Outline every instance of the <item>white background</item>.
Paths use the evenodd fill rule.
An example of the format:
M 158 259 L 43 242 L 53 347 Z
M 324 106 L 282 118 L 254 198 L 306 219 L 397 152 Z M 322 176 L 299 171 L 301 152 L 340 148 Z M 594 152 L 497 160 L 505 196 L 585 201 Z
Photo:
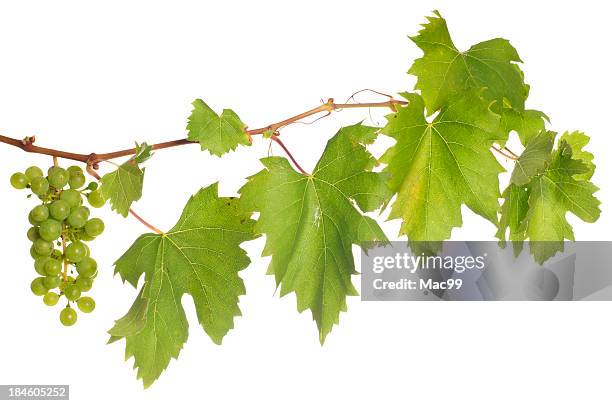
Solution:
M 556 131 L 581 129 L 591 136 L 598 167 L 593 181 L 601 187 L 602 217 L 597 224 L 585 224 L 572 218 L 577 239 L 609 239 L 611 226 L 609 177 L 612 169 L 609 118 L 611 25 L 598 2 L 385 1 L 367 2 L 227 2 L 25 1 L 0 3 L 0 134 L 21 138 L 36 133 L 39 145 L 87 153 L 123 149 L 138 141 L 156 142 L 183 137 L 191 100 L 200 96 L 216 109 L 232 107 L 252 129 L 316 106 L 321 98 L 334 97 L 339 102 L 363 87 L 392 92 L 411 90 L 415 80 L 404 73 L 420 52 L 405 36 L 415 34 L 427 14 L 439 7 L 460 49 L 498 35 L 510 39 L 526 63 L 524 69 L 532 90 L 527 106 L 547 112 Z M 72 403 L 180 404 L 447 404 L 610 404 L 611 303 L 371 303 L 349 298 L 349 309 L 321 349 L 310 313 L 297 314 L 294 296 L 274 297 L 274 278 L 264 275 L 268 260 L 259 258 L 264 239 L 245 244 L 254 262 L 243 274 L 249 294 L 240 300 L 243 313 L 221 347 L 213 344 L 198 325 L 190 297 L 183 297 L 191 326 L 189 339 L 180 356 L 151 388 L 144 391 L 129 363 L 123 361 L 124 343 L 105 345 L 107 328 L 128 309 L 136 292 L 112 276 L 112 264 L 140 233 L 148 231 L 132 218 L 123 219 L 106 208 L 97 212 L 107 222 L 107 233 L 91 246 L 102 271 L 92 293 L 99 305 L 93 314 L 82 316 L 74 328 L 60 326 L 57 308 L 48 308 L 29 292 L 29 282 L 35 275 L 28 252 L 27 215 L 32 203 L 9 186 L 9 174 L 33 164 L 48 166 L 52 159 L 0 145 L 2 213 L 2 293 L 0 297 L 0 384 L 70 384 Z M 165 230 L 173 225 L 188 197 L 200 187 L 220 180 L 222 195 L 234 194 L 247 176 L 261 169 L 257 158 L 267 155 L 268 143 L 256 137 L 255 145 L 218 160 L 190 145 L 157 153 L 148 163 L 143 198 L 133 206 L 144 217 Z M 329 137 L 341 126 L 370 118 L 367 110 L 339 112 L 311 126 L 295 125 L 283 131 L 283 138 L 306 168 L 312 168 Z M 465 210 L 464 227 L 452 233 L 454 239 L 490 239 L 495 232 L 491 225 Z M 383 226 L 390 237 L 396 237 L 399 224 L 390 221 Z M 384 111 L 370 112 L 379 124 Z M 381 100 L 363 93 L 357 100 Z

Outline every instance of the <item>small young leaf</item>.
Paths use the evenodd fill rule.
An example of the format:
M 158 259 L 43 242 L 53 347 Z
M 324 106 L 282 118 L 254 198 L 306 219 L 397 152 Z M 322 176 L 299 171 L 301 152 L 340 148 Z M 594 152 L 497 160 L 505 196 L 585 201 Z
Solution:
M 101 179 L 101 184 L 100 189 L 103 195 L 106 199 L 110 199 L 112 209 L 126 218 L 133 202 L 141 199 L 144 177 L 144 172 L 132 158 L 118 167 L 115 171 L 105 174 Z
M 575 131 L 571 133 L 566 132 L 561 136 L 561 140 L 565 140 L 572 149 L 572 156 L 573 158 L 581 161 L 588 168 L 586 172 L 582 174 L 574 175 L 574 178 L 581 180 L 590 180 L 593 174 L 594 174 L 595 166 L 593 162 L 594 157 L 592 153 L 582 150 L 588 143 L 590 139 L 587 135 L 579 131 Z
M 515 164 L 510 180 L 511 183 L 522 186 L 530 182 L 533 177 L 541 173 L 544 169 L 551 152 L 556 134 L 550 131 L 542 131 L 540 134 L 530 140 L 525 149 Z
M 220 344 L 224 336 L 233 326 L 233 318 L 239 315 L 238 298 L 245 293 L 244 283 L 237 273 L 248 265 L 250 261 L 239 245 L 243 242 L 255 238 L 253 231 L 254 221 L 250 219 L 250 213 L 240 212 L 237 208 L 237 199 L 217 197 L 217 184 L 212 184 L 190 198 L 177 224 L 167 233 L 160 235 L 151 233 L 140 236 L 115 264 L 115 272 L 135 287 L 141 275 L 145 275 L 143 287 L 130 311 L 109 330 L 111 342 L 126 338 L 126 358 L 133 356 L 139 377 L 147 387 L 157 379 L 169 364 L 171 358 L 177 358 L 188 336 L 188 327 L 181 301 L 183 295 L 188 294 L 192 296 L 200 324 L 215 343 Z
M 235 150 L 238 145 L 251 145 L 251 140 L 245 130 L 247 128 L 234 111 L 229 109 L 224 109 L 220 116 L 211 109 L 205 102 L 200 99 L 196 99 L 193 103 L 194 108 L 189 118 L 187 127 L 189 140 L 199 142 L 202 150 L 207 150 L 212 154 L 220 156 L 230 151 Z
M 431 114 L 445 105 L 454 93 L 477 89 L 486 88 L 484 96 L 487 101 L 496 101 L 500 107 L 504 105 L 504 99 L 508 100 L 512 108 L 522 111 L 528 94 L 528 86 L 524 85 L 523 74 L 516 63 L 521 61 L 517 52 L 507 40 L 498 38 L 479 43 L 464 52 L 458 50 L 451 39 L 446 22 L 438 11 L 434 11 L 434 16 L 428 18 L 428 22 L 418 34 L 410 39 L 424 52 L 423 57 L 416 60 L 408 72 L 417 77 L 416 89 L 421 90 L 427 110 Z
M 387 197 L 389 192 L 384 181 L 384 175 L 370 171 L 377 163 L 364 147 L 376 137 L 376 128 L 356 124 L 342 129 L 329 141 L 312 175 L 308 176 L 295 171 L 285 158 L 273 157 L 262 159 L 265 169 L 249 178 L 248 182 L 241 190 L 241 204 L 245 210 L 261 212 L 254 231 L 267 235 L 263 256 L 273 256 L 267 273 L 274 275 L 282 296 L 295 291 L 299 313 L 309 308 L 319 330 L 319 338 L 322 344 L 326 336 L 339 321 L 339 313 L 346 310 L 346 296 L 358 294 L 351 282 L 351 275 L 356 273 L 351 245 L 374 241 L 387 241 L 377 222 L 361 213 L 377 209 Z
M 523 146 L 526 146 L 530 140 L 539 134 L 540 132 L 545 130 L 545 124 L 550 120 L 543 112 L 536 110 L 525 110 L 523 113 L 507 107 L 505 107 L 501 115 L 501 125 L 506 134 L 512 131 L 516 131 Z
M 141 164 L 148 160 L 153 154 L 152 150 L 152 146 L 147 144 L 146 142 L 139 144 L 137 142 L 135 143 L 136 147 L 136 152 L 133 159 L 137 164 Z
M 501 240 L 505 239 L 506 228 L 510 228 L 510 239 L 515 241 L 530 240 L 530 250 L 537 262 L 542 263 L 563 249 L 565 239 L 574 240 L 573 230 L 566 218 L 567 212 L 571 212 L 586 222 L 595 222 L 600 216 L 599 200 L 593 194 L 599 189 L 584 177 L 591 169 L 588 164 L 574 157 L 572 149 L 566 139 L 560 138 L 556 150 L 549 154 L 544 171 L 531 179 L 529 183 L 523 186 L 511 184 L 503 195 L 505 199 L 501 212 L 500 228 L 497 235 Z M 578 158 L 582 154 L 581 150 L 577 150 Z

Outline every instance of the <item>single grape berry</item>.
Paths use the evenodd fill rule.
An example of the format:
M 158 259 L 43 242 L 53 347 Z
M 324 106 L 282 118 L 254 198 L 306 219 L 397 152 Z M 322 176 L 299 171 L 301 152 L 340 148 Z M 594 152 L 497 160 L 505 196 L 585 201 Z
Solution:
M 75 324 L 77 320 L 77 314 L 75 310 L 69 307 L 65 307 L 60 313 L 60 322 L 65 326 L 71 326 Z
M 48 257 L 44 255 L 42 255 L 37 253 L 35 249 L 34 245 L 33 243 L 30 249 L 30 253 L 31 257 L 35 260 L 42 257 Z
M 96 208 L 100 208 L 105 205 L 106 200 L 103 195 L 100 189 L 96 189 L 89 194 L 87 199 L 89 204 L 93 207 Z
M 46 194 L 49 190 L 49 183 L 47 179 L 43 177 L 38 177 L 31 180 L 31 189 L 34 194 L 38 195 L 42 195 Z
M 97 263 L 92 257 L 86 257 L 80 261 L 76 263 L 76 268 L 79 275 L 84 277 L 91 278 L 96 273 L 97 269 Z
M 44 296 L 43 298 L 43 302 L 48 306 L 53 306 L 57 304 L 59 300 L 59 296 L 57 293 L 53 292 L 47 292 Z
M 22 172 L 18 172 L 13 174 L 10 178 L 10 182 L 13 187 L 17 189 L 24 189 L 27 185 L 28 183 L 28 179 L 25 174 L 21 173 Z
M 28 179 L 30 182 L 35 179 L 37 178 L 41 178 L 44 176 L 43 172 L 39 167 L 35 166 L 31 166 L 26 169 L 25 174 Z
M 86 180 L 84 174 L 81 172 L 78 173 L 70 174 L 69 183 L 70 188 L 74 189 L 78 189 L 84 186 Z
M 52 243 L 41 238 L 41 239 L 36 240 L 33 245 L 36 253 L 42 256 L 50 256 L 53 250 L 53 245 Z
M 93 283 L 93 279 L 80 275 L 76 278 L 75 283 L 75 284 L 81 291 L 82 292 L 87 292 L 92 289 Z
M 104 223 L 101 219 L 97 218 L 92 218 L 87 221 L 84 227 L 85 229 L 85 233 L 91 237 L 96 237 L 103 233 L 105 227 Z
M 74 165 L 72 165 L 67 168 L 68 173 L 71 175 L 71 176 L 75 174 L 81 173 L 82 175 L 83 171 L 82 168 L 78 166 Z
M 82 200 L 81 201 L 81 197 L 80 192 L 74 189 L 66 189 L 68 190 L 63 190 L 60 195 L 60 200 L 64 201 L 69 204 L 70 207 L 76 207 L 80 205 Z
M 86 189 L 91 190 L 89 191 L 94 191 L 98 189 L 98 183 L 93 181 L 88 184 Z
M 84 313 L 91 313 L 95 308 L 95 302 L 93 298 L 89 297 L 81 297 L 81 298 L 77 300 L 77 305 L 80 310 Z
M 60 167 L 54 166 L 48 169 L 48 178 L 49 184 L 53 187 L 57 189 L 61 189 L 67 184 L 69 179 L 69 175 L 67 171 Z
M 73 263 L 77 263 L 82 261 L 87 255 L 87 248 L 85 244 L 79 241 L 75 241 L 66 247 L 65 254 L 67 260 Z
M 44 205 L 39 205 L 34 207 L 31 211 L 31 216 L 34 221 L 38 222 L 42 222 L 48 218 L 49 216 L 49 209 Z
M 89 213 L 86 207 L 81 206 L 72 208 L 69 215 L 66 220 L 69 225 L 76 228 L 80 228 L 84 226 L 88 219 Z
M 57 220 L 62 221 L 67 218 L 70 212 L 70 207 L 68 203 L 62 200 L 57 200 L 52 203 L 49 207 L 49 212 L 52 218 Z
M 51 259 L 48 257 L 40 257 L 36 259 L 35 258 L 34 265 L 35 270 L 39 275 L 46 276 L 47 276 L 47 274 L 45 270 L 45 267 L 46 263 Z
M 31 210 L 28 215 L 28 221 L 29 221 L 31 225 L 36 226 L 40 224 L 40 223 L 36 221 L 32 218 L 32 215 Z
M 68 300 L 73 301 L 77 300 L 81 295 L 81 290 L 74 284 L 72 284 L 67 286 L 64 290 L 64 294 Z
M 48 289 L 52 289 L 57 288 L 60 284 L 61 280 L 59 276 L 46 276 L 43 282 L 44 286 Z
M 47 275 L 52 276 L 56 276 L 60 274 L 62 269 L 62 265 L 60 261 L 56 259 L 50 258 L 48 258 L 48 259 L 44 265 L 44 271 Z
M 47 293 L 47 289 L 43 283 L 44 279 L 43 277 L 40 277 L 33 280 L 30 286 L 33 293 L 38 296 L 41 296 Z
M 38 231 L 38 227 L 34 226 L 33 226 L 29 228 L 27 232 L 27 238 L 31 241 L 33 242 L 37 240 L 40 236 Z
M 48 219 L 40 224 L 38 232 L 43 240 L 50 242 L 54 241 L 60 237 L 62 230 L 62 225 L 59 221 L 52 219 Z

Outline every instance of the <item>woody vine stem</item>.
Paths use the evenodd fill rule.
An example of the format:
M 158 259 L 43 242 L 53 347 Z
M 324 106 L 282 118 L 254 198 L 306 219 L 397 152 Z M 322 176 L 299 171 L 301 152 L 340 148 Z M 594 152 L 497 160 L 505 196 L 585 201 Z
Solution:
M 325 113 L 324 117 L 332 113 L 343 109 L 358 108 L 388 108 L 396 112 L 396 106 L 406 106 L 408 102 L 389 97 L 388 101 L 380 102 L 348 103 L 335 103 L 332 98 L 318 106 L 284 120 L 251 130 L 244 129 L 249 136 L 271 133 L 270 139 L 281 147 L 296 168 L 303 174 L 309 175 L 300 165 L 286 146 L 279 138 L 279 130 L 286 126 L 315 115 Z M 99 181 L 100 177 L 96 171 L 99 167 L 100 162 L 122 157 L 133 155 L 137 152 L 135 148 L 125 149 L 101 154 L 95 153 L 83 154 L 48 148 L 35 145 L 35 136 L 18 139 L 0 135 L 0 142 L 17 147 L 26 152 L 51 156 L 56 160 L 60 158 L 82 162 L 87 165 L 87 172 Z M 153 150 L 158 150 L 185 145 L 199 143 L 183 138 L 164 142 L 151 145 Z M 130 214 L 146 227 L 158 234 L 164 234 L 161 230 L 145 220 L 132 209 L 129 209 Z M 519 157 L 507 148 L 502 149 L 492 146 L 491 148 L 505 158 L 515 160 Z M 374 93 L 383 94 L 379 92 Z

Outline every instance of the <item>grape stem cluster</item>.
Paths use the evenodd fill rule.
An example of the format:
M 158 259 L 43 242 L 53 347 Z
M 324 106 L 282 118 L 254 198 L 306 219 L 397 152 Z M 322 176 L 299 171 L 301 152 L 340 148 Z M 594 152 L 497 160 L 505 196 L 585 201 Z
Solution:
M 312 116 L 324 113 L 321 118 L 331 114 L 333 112 L 353 108 L 389 108 L 393 111 L 397 111 L 397 106 L 406 106 L 409 102 L 395 99 L 389 96 L 389 100 L 381 102 L 347 103 L 335 103 L 331 97 L 325 102 L 318 106 L 278 122 L 262 127 L 250 130 L 244 129 L 248 136 L 270 134 L 270 139 L 281 147 L 293 164 L 302 174 L 309 174 L 302 168 L 286 146 L 279 138 L 279 131 L 286 126 Z M 96 153 L 82 154 L 42 147 L 35 145 L 35 136 L 18 139 L 0 135 L 0 142 L 17 147 L 27 152 L 52 156 L 54 159 L 61 158 L 87 163 L 87 170 L 92 176 L 101 179 L 95 170 L 99 168 L 99 163 L 117 158 L 135 155 L 136 148 L 125 149 L 101 154 Z M 159 150 L 183 145 L 196 144 L 198 142 L 183 138 L 151 145 L 153 150 Z M 508 159 L 514 160 L 518 159 L 517 155 L 505 147 L 501 149 L 493 146 L 493 150 Z M 141 223 L 158 234 L 163 234 L 163 232 L 146 221 L 130 208 L 130 213 Z

